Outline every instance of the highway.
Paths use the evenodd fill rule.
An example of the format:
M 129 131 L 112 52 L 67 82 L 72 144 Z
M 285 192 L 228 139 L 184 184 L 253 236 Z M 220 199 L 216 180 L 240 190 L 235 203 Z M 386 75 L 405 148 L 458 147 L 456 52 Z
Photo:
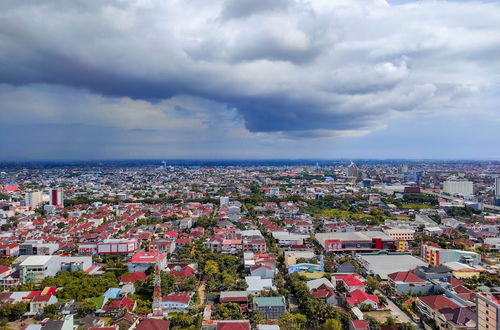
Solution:
M 422 190 L 422 194 L 423 193 L 435 196 L 448 200 L 452 201 L 457 200 L 462 200 L 459 198 L 455 197 L 438 193 L 435 192 Z M 498 206 L 487 204 L 483 204 L 484 208 L 485 209 L 493 211 L 500 212 L 500 207 Z

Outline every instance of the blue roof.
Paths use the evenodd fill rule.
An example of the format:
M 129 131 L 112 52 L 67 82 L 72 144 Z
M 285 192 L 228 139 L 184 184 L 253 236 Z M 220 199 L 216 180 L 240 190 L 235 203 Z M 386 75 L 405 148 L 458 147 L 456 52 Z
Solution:
M 109 288 L 103 295 L 109 299 L 115 299 L 119 298 L 120 294 L 120 288 Z

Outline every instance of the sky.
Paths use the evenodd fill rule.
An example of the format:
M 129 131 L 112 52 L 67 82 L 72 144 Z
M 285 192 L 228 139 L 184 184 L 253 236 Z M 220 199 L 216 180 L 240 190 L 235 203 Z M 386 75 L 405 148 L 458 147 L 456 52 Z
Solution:
M 320 0 L 45 0 L 1 0 L 0 8 L 0 160 L 78 160 L 144 158 L 252 159 L 303 158 L 385 158 L 500 159 L 500 1 Z

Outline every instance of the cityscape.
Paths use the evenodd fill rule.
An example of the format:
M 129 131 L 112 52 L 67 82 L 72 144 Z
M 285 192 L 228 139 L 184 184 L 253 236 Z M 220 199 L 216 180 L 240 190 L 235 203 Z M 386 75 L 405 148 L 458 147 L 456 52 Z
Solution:
M 0 233 L 2 324 L 11 328 L 42 329 L 496 329 L 498 325 L 500 282 L 499 278 L 500 162 L 446 161 L 297 161 L 219 162 L 159 161 L 114 161 L 76 164 L 34 163 L 28 166 L 16 163 L 2 164 L 0 175 Z
M 0 330 L 500 330 L 500 0 L 0 0 Z

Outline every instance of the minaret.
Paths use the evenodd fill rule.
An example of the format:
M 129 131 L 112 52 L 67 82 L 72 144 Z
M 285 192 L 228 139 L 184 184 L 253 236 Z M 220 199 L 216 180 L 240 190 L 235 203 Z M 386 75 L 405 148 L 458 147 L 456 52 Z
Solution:
M 158 260 L 155 266 L 154 288 L 152 310 L 153 317 L 164 317 L 163 312 L 161 304 L 162 295 L 161 290 L 161 275 L 160 268 Z

